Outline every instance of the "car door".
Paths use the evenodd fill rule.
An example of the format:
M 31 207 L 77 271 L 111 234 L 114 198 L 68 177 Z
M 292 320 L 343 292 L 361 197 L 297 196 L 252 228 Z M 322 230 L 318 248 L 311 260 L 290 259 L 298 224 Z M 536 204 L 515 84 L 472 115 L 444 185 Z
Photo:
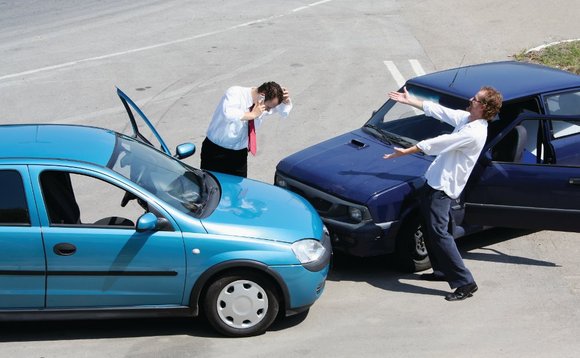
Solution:
M 14 165 L 0 165 L 0 306 L 0 310 L 15 309 L 30 309 L 43 308 L 45 303 L 45 279 L 46 275 L 44 250 L 38 217 L 35 207 L 29 176 L 26 166 Z
M 520 116 L 514 123 L 506 128 L 483 154 L 465 195 L 466 221 L 471 224 L 534 229 L 547 229 L 580 232 L 580 116 L 553 116 L 528 114 Z M 525 134 L 520 149 L 519 158 L 515 160 L 508 155 L 497 155 L 494 150 L 504 145 L 510 134 L 522 127 Z
M 31 169 L 31 175 L 38 185 L 39 206 L 47 257 L 47 308 L 129 307 L 159 305 L 180 305 L 182 301 L 186 270 L 182 235 L 170 217 L 141 192 L 133 191 L 123 183 L 96 171 L 78 168 L 39 166 Z M 135 222 L 146 212 L 152 212 L 165 224 L 159 231 L 136 232 Z M 128 190 L 137 199 L 120 206 Z

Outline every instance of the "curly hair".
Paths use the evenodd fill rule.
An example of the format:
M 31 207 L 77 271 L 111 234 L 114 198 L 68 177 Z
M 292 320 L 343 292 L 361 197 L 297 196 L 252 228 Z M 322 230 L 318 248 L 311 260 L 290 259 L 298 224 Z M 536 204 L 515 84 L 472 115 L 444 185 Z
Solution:
M 268 101 L 273 99 L 276 98 L 278 99 L 278 103 L 282 103 L 284 99 L 283 90 L 281 86 L 275 82 L 266 82 L 257 88 L 259 93 L 263 93 L 265 96 L 265 101 Z
M 479 91 L 485 93 L 484 97 L 481 99 L 481 103 L 484 105 L 483 118 L 489 121 L 493 119 L 499 112 L 502 106 L 503 97 L 501 93 L 494 88 L 489 86 L 483 86 Z

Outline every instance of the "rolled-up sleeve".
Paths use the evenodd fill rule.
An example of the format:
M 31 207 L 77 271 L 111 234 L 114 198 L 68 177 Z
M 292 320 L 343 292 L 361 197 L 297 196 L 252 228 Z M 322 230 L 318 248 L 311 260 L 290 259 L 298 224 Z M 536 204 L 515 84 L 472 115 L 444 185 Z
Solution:
M 469 114 L 470 113 L 462 110 L 458 110 L 450 109 L 433 102 L 429 101 L 423 101 L 423 110 L 426 115 L 443 121 L 455 127 L 462 123 Z
M 460 131 L 454 133 L 441 135 L 439 136 L 421 141 L 416 144 L 421 151 L 428 155 L 438 155 L 453 150 L 455 150 L 470 146 L 474 143 L 474 137 L 465 131 Z
M 222 102 L 222 109 L 224 116 L 227 121 L 239 121 L 244 116 L 245 112 L 242 108 L 242 103 L 243 95 L 239 89 L 239 87 L 230 87 L 226 92 L 224 96 L 224 100 Z

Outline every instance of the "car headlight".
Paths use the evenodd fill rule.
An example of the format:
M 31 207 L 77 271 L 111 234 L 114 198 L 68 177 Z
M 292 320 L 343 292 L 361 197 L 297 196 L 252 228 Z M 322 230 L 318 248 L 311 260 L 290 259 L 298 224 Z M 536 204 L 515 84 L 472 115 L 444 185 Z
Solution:
M 275 177 L 275 185 L 276 185 L 282 188 L 287 188 L 288 186 L 287 182 L 281 177 L 277 175 Z
M 357 222 L 361 222 L 363 218 L 363 214 L 361 210 L 359 208 L 353 207 L 349 207 L 348 210 L 350 218 Z
M 319 260 L 325 253 L 326 249 L 324 247 L 319 241 L 312 239 L 306 239 L 300 241 L 294 242 L 291 247 L 298 260 L 303 264 Z

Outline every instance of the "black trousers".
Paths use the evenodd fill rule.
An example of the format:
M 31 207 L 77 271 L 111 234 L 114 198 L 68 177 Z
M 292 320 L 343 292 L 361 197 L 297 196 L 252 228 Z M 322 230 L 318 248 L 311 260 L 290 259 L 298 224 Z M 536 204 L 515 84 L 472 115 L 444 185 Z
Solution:
M 248 151 L 247 149 L 235 150 L 224 148 L 212 142 L 206 137 L 202 144 L 201 155 L 201 162 L 200 167 L 205 170 L 214 171 L 243 177 L 247 177 L 247 163 Z
M 436 190 L 425 184 L 425 196 L 421 203 L 421 208 L 426 224 L 426 231 L 425 242 L 434 273 L 445 276 L 451 288 L 456 288 L 474 282 L 474 278 L 469 270 L 465 265 L 460 253 L 456 245 L 454 238 L 449 231 L 451 199 L 442 191 Z

